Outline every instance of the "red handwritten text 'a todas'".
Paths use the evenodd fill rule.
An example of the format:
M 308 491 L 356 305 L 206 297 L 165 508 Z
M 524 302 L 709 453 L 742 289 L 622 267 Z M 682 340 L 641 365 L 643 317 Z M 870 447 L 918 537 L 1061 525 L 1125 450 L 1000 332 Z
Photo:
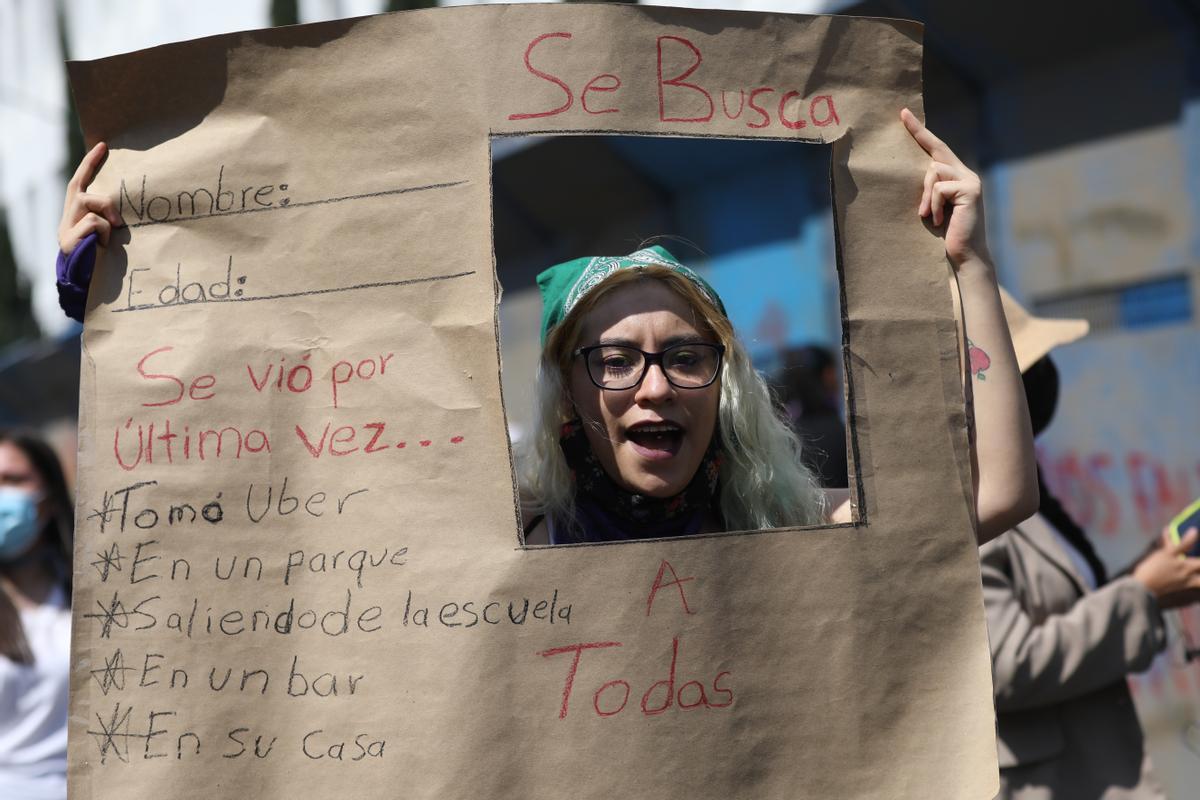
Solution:
M 700 709 L 721 709 L 733 706 L 732 671 L 718 671 L 711 679 L 697 680 L 681 666 L 682 636 L 676 635 L 671 639 L 670 658 L 663 677 L 653 682 L 643 691 L 637 692 L 630 681 L 621 677 L 608 679 L 591 692 L 591 709 L 599 717 L 613 717 L 630 708 L 630 713 L 654 717 L 674 710 L 685 712 Z M 569 656 L 558 712 L 559 719 L 566 719 L 570 711 L 572 698 L 575 694 L 585 652 L 600 651 L 624 646 L 619 641 L 589 641 L 550 648 L 537 654 L 545 658 Z M 646 614 L 650 615 L 661 590 L 673 589 L 678 591 L 680 609 L 686 617 L 695 613 L 689 605 L 684 586 L 687 582 L 695 580 L 694 576 L 680 578 L 669 562 L 662 560 L 647 597 Z M 596 668 L 591 664 L 598 656 L 589 658 L 589 673 Z
M 833 94 L 820 94 L 810 97 L 793 88 L 777 86 L 752 86 L 733 90 L 703 85 L 701 71 L 704 58 L 700 48 L 688 39 L 680 36 L 664 35 L 656 37 L 656 84 L 660 122 L 706 124 L 724 118 L 731 121 L 741 120 L 750 129 L 779 128 L 783 130 L 836 127 L 841 124 Z M 621 114 L 621 91 L 625 87 L 619 75 L 602 71 L 574 86 L 560 75 L 573 71 L 564 62 L 569 61 L 572 33 L 562 31 L 540 34 L 527 45 L 523 58 L 526 71 L 537 80 L 555 86 L 559 96 L 556 105 L 538 107 L 509 114 L 507 119 L 515 121 L 552 117 L 568 112 L 577 106 L 587 115 Z

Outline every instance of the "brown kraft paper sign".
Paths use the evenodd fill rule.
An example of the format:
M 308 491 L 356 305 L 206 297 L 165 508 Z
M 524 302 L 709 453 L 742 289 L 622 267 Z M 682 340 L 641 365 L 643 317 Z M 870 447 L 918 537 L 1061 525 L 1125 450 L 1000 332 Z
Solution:
M 925 158 L 897 119 L 902 106 L 921 113 L 921 27 L 899 21 L 604 6 L 491 6 L 433 10 L 221 36 L 70 66 L 87 138 L 112 148 L 92 190 L 116 198 L 125 219 L 96 273 L 84 336 L 69 783 L 75 799 L 329 797 L 482 798 L 991 797 L 997 786 L 990 679 L 972 523 L 964 407 L 943 246 L 915 215 Z M 491 138 L 534 132 L 773 138 L 830 146 L 843 301 L 856 524 L 600 546 L 523 547 L 500 387 L 490 189 Z

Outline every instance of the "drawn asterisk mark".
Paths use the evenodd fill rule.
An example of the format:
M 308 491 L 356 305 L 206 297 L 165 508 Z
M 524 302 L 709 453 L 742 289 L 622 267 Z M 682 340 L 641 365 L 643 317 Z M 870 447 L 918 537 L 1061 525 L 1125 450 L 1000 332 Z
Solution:
M 125 673 L 136 671 L 134 667 L 126 667 L 122 651 L 118 648 L 109 659 L 105 659 L 105 667 L 90 671 L 92 676 L 99 684 L 102 694 L 106 696 L 110 689 L 125 690 Z
M 95 519 L 99 520 L 100 528 L 101 533 L 105 532 L 106 527 L 112 516 L 117 510 L 115 506 L 116 495 L 106 491 L 103 497 L 102 508 L 94 508 L 87 518 L 89 521 Z
M 114 592 L 112 600 L 107 607 L 100 601 L 96 600 L 97 605 L 100 609 L 100 613 L 92 613 L 83 615 L 85 619 L 101 619 L 101 627 L 100 638 L 109 638 L 112 626 L 115 625 L 120 628 L 126 628 L 129 623 L 128 617 L 129 613 L 119 598 L 118 593 Z
M 109 576 L 110 570 L 122 571 L 122 557 L 120 553 L 119 544 L 113 543 L 107 551 L 94 553 L 99 557 L 90 564 L 96 568 L 100 575 L 102 582 L 106 582 Z
M 96 740 L 100 755 L 100 763 L 104 765 L 109 754 L 115 755 L 120 761 L 128 763 L 129 757 L 129 739 L 148 739 L 145 734 L 130 733 L 130 718 L 133 708 L 128 706 L 121 714 L 121 703 L 116 703 L 111 716 L 107 723 L 97 712 L 96 717 L 100 731 L 90 730 L 86 732 Z

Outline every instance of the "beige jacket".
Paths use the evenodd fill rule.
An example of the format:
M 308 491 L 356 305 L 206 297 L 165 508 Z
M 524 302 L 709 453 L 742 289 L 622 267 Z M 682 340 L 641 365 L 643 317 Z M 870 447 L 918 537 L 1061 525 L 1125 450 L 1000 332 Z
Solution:
M 1166 641 L 1162 618 L 1154 598 L 1131 576 L 1120 577 L 1090 593 L 1047 521 L 1039 515 L 980 548 L 983 588 L 993 666 L 1001 774 L 1001 798 L 1075 800 L 1166 797 L 1152 775 L 1125 675 L 1147 669 Z

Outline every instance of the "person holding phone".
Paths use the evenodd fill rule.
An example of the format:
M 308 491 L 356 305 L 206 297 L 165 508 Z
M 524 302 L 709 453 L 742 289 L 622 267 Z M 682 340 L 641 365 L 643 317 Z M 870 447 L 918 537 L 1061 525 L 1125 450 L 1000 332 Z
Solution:
M 1200 595 L 1200 559 L 1184 555 L 1200 538 L 1194 529 L 1177 542 L 1166 532 L 1130 569 L 1110 579 L 1091 542 L 1047 489 L 1039 474 L 1040 513 L 980 548 L 983 589 L 993 668 L 1002 799 L 1021 800 L 1056 798 L 1148 800 L 1165 796 L 1152 771 L 1126 679 L 1128 675 L 1146 670 L 1167 642 L 1161 610 L 1194 602 Z M 1002 290 L 1006 315 L 1020 365 L 1035 436 L 1048 426 L 1057 406 L 1059 381 L 1049 350 L 1085 335 L 1088 324 L 1077 320 L 1049 320 L 1034 318 Z

